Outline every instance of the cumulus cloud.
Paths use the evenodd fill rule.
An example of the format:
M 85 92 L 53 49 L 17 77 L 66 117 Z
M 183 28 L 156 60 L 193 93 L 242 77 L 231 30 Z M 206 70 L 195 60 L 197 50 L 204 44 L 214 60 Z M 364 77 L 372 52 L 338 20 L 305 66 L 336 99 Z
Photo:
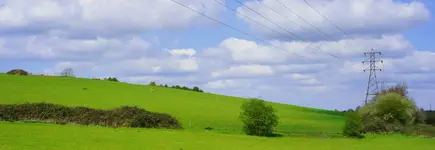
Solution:
M 94 39 L 79 39 L 63 38 L 55 36 L 39 35 L 33 36 L 17 36 L 0 38 L 3 43 L 1 51 L 5 52 L 0 57 L 7 58 L 35 59 L 52 60 L 82 60 L 110 59 L 117 60 L 115 59 L 133 58 L 142 55 L 150 55 L 155 52 L 149 51 L 150 43 L 136 36 L 121 38 L 106 38 L 98 37 Z
M 412 45 L 400 35 L 392 35 L 388 36 L 384 36 L 377 38 L 372 38 L 364 37 L 349 39 L 344 39 L 337 42 L 326 41 L 316 42 L 305 42 L 293 41 L 289 42 L 283 41 L 273 41 L 271 43 L 286 50 L 284 51 L 271 45 L 260 45 L 255 42 L 242 39 L 232 38 L 226 39 L 217 47 L 206 49 L 203 55 L 210 58 L 222 59 L 239 63 L 253 63 L 274 64 L 291 63 L 295 64 L 300 63 L 313 63 L 313 60 L 328 62 L 337 58 L 335 58 L 328 54 L 338 56 L 342 59 L 348 59 L 359 56 L 373 48 L 382 52 L 388 52 L 390 57 L 397 57 L 406 55 L 413 49 Z
M 232 66 L 226 70 L 220 71 L 212 72 L 212 77 L 248 77 L 263 76 L 267 76 L 274 75 L 274 72 L 270 66 L 262 65 L 241 65 L 239 66 Z
M 231 89 L 236 88 L 241 89 L 245 88 L 249 88 L 251 85 L 248 81 L 238 80 L 216 80 L 218 81 L 214 81 L 208 82 L 205 86 L 205 87 L 215 89 L 222 89 L 227 88 Z
M 173 56 L 185 56 L 183 55 L 191 57 L 195 55 L 196 55 L 196 51 L 193 49 L 171 49 L 173 50 L 169 50 L 169 53 Z
M 45 33 L 68 36 L 81 37 L 110 36 L 117 36 L 121 34 L 134 34 L 155 29 L 170 28 L 182 28 L 197 22 L 200 15 L 178 5 L 168 0 L 154 0 L 150 1 L 138 0 L 67 0 L 60 1 L 56 0 L 34 0 L 30 1 L 24 0 L 4 0 L 0 9 L 0 33 L 5 34 L 24 34 Z M 218 16 L 222 9 L 216 2 L 200 0 L 178 0 L 182 3 L 208 15 L 213 16 Z
M 238 7 L 238 12 L 246 15 L 269 27 L 273 28 L 281 34 L 278 34 L 257 24 L 238 14 L 239 18 L 249 23 L 254 30 L 259 31 L 268 36 L 288 39 L 288 33 L 284 30 L 263 18 L 249 9 L 257 10 L 255 11 L 289 31 L 301 36 L 305 39 L 329 39 L 316 30 L 317 28 L 331 37 L 335 40 L 340 39 L 344 34 L 327 21 L 330 20 L 333 24 L 337 26 L 346 33 L 355 36 L 392 34 L 401 32 L 409 29 L 430 19 L 430 13 L 423 3 L 414 1 L 407 2 L 388 0 L 312 0 L 308 1 L 312 6 L 329 19 L 326 20 L 303 1 L 299 0 L 279 0 L 284 6 L 275 0 L 254 1 L 245 1 L 244 6 Z M 310 24 L 316 27 L 314 29 Z M 297 39 L 295 36 L 291 39 Z

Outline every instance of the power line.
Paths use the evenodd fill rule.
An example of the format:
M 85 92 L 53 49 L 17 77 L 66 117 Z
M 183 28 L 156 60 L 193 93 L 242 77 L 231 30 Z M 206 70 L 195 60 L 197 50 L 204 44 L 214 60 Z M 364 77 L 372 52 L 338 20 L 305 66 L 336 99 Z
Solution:
M 287 6 L 280 1 L 281 0 L 276 0 L 279 4 L 288 10 L 293 14 L 295 15 L 302 20 L 311 26 L 317 31 L 334 42 L 340 45 L 341 44 L 337 42 L 336 40 L 335 42 L 335 39 L 319 29 L 319 28 L 315 26 L 302 17 Z M 280 13 L 277 12 L 271 8 L 269 9 L 271 9 L 278 14 Z M 344 45 L 342 45 L 346 48 L 344 49 L 349 49 Z M 286 17 L 286 18 L 290 20 L 288 17 Z M 293 23 L 294 21 L 291 20 Z M 260 0 L 256 0 L 258 1 Z M 265 3 L 264 5 L 266 5 Z M 349 50 L 351 50 L 350 48 Z
M 317 62 L 319 61 L 314 60 L 302 55 L 289 51 L 288 51 L 283 48 L 277 46 L 267 41 L 257 37 L 255 37 L 243 31 L 233 27 L 225 23 L 207 15 L 189 7 L 175 0 L 169 0 L 179 5 L 188 9 L 205 17 L 209 19 L 219 23 L 229 28 L 241 33 L 258 40 L 263 42 L 267 43 L 276 48 L 284 51 L 287 52 L 291 53 L 300 57 L 302 57 L 308 60 L 309 60 Z
M 265 6 L 269 9 L 271 10 L 282 17 L 288 19 L 289 20 L 301 28 L 308 30 L 308 29 L 301 25 L 297 23 L 288 17 L 283 15 L 275 10 L 271 7 L 270 6 L 265 4 L 266 3 L 263 3 L 264 5 Z M 256 0 L 260 2 L 262 1 L 258 0 Z
M 280 25 L 272 21 L 263 15 L 251 8 L 247 6 L 238 0 L 235 1 L 237 2 L 245 7 L 258 15 L 268 21 L 282 29 L 299 39 L 303 41 L 305 41 L 304 39 L 292 32 L 286 29 Z M 335 58 L 341 58 L 338 56 L 334 55 L 327 52 L 322 51 L 322 50 L 311 43 L 308 44 L 317 50 L 321 52 L 327 53 L 329 55 Z
M 278 31 L 274 30 L 274 29 L 263 24 L 243 14 L 239 12 L 235 9 L 230 7 L 227 5 L 223 3 L 218 0 L 213 0 L 217 3 L 236 13 L 242 16 L 243 17 L 248 19 L 264 27 L 269 29 L 278 34 L 283 34 Z
M 316 12 L 326 20 L 337 29 L 343 33 L 348 36 L 348 34 L 343 30 L 339 27 L 330 21 L 326 16 L 322 15 L 322 13 L 321 13 L 315 8 L 306 0 L 303 0 L 304 2 Z

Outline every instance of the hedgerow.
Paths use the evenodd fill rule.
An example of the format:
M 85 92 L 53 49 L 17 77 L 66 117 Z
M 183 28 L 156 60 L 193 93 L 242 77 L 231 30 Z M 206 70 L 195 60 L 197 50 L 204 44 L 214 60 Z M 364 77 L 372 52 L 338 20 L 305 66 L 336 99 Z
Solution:
M 34 121 L 61 124 L 70 124 L 93 125 L 113 127 L 124 127 L 147 128 L 158 128 L 181 129 L 181 125 L 178 120 L 168 114 L 152 112 L 147 111 L 138 107 L 124 106 L 110 110 L 96 109 L 84 107 L 68 107 L 56 104 L 42 103 L 28 103 L 26 104 L 6 104 L 0 105 L 0 120 L 7 121 Z

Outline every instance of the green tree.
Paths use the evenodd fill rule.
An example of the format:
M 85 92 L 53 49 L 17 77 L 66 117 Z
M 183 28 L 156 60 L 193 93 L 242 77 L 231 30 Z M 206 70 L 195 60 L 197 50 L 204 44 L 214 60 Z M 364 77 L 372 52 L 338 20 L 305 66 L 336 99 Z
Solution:
M 348 112 L 346 115 L 345 125 L 343 129 L 343 135 L 348 137 L 357 138 L 361 138 L 363 137 L 362 133 L 363 129 L 363 124 L 361 116 L 356 112 L 355 112 L 351 111 L 353 112 Z
M 148 84 L 151 86 L 156 86 L 157 85 L 155 81 L 153 81 Z
M 188 87 L 184 86 L 180 88 L 183 90 L 190 90 Z
M 278 125 L 278 116 L 276 115 L 274 110 L 272 106 L 266 104 L 265 101 L 258 99 L 251 99 L 243 104 L 241 108 L 242 112 L 240 114 L 239 119 L 243 122 L 244 126 L 243 127 L 244 131 L 247 135 L 264 136 L 272 135 L 275 127 Z
M 198 92 L 201 90 L 196 86 L 194 86 L 192 90 Z

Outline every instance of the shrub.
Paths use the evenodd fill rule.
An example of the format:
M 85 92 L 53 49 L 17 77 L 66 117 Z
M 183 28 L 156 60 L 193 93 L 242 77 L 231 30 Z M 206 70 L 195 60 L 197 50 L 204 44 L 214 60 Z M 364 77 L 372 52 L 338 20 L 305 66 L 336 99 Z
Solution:
M 129 127 L 152 128 L 166 128 L 177 129 L 181 128 L 180 122 L 174 118 L 167 114 L 151 112 L 145 110 L 137 107 L 125 106 L 109 110 L 105 110 L 82 107 L 68 107 L 56 104 L 40 103 L 32 103 L 30 104 L 20 104 L 0 105 L 0 120 L 9 121 L 33 121 L 48 122 L 60 124 L 64 124 L 69 123 L 87 125 L 95 125 L 115 127 Z
M 398 132 L 404 128 L 414 124 L 416 119 L 416 115 L 418 110 L 415 104 L 412 100 L 408 99 L 397 93 L 385 93 L 377 96 L 375 100 L 371 103 L 366 105 L 360 109 L 359 114 L 363 117 L 364 129 L 365 132 L 383 133 L 388 132 Z
M 246 134 L 249 135 L 264 136 L 268 136 L 273 134 L 274 127 L 277 126 L 278 122 L 278 117 L 275 113 L 273 108 L 269 105 L 266 105 L 264 101 L 259 99 L 251 99 L 243 104 L 241 108 L 242 108 L 242 111 L 239 117 L 241 121 L 242 121 L 244 125 L 243 128 Z
M 14 69 L 7 72 L 8 75 L 21 75 L 26 76 L 30 74 L 26 71 L 22 69 Z
M 343 135 L 348 137 L 357 138 L 361 138 L 364 136 L 362 135 L 363 127 L 362 119 L 360 116 L 357 112 L 348 112 L 346 117 L 345 124 L 345 125 L 343 129 Z

